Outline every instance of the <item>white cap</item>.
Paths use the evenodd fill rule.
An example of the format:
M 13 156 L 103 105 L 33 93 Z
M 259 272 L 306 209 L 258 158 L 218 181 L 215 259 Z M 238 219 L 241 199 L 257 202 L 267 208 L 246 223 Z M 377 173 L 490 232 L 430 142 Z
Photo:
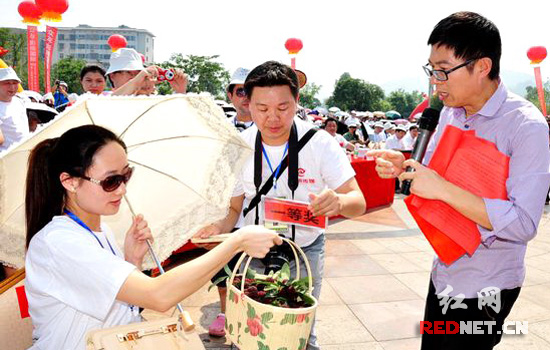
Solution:
M 399 125 L 396 127 L 396 131 L 400 131 L 407 132 L 407 128 L 403 125 Z
M 375 129 L 377 127 L 384 128 L 384 124 L 381 122 L 377 122 L 375 123 L 374 124 Z
M 15 80 L 21 83 L 21 81 L 14 70 L 10 67 L 6 68 L 0 68 L 0 81 Z
M 250 70 L 245 68 L 239 67 L 233 74 L 229 83 L 229 85 L 231 85 L 244 84 L 247 77 L 250 72 Z
M 129 48 L 121 48 L 116 51 L 112 53 L 109 61 L 110 65 L 107 71 L 106 75 L 119 71 L 128 71 L 143 70 L 144 68 L 141 56 L 136 50 Z
M 384 125 L 384 130 L 386 130 L 395 129 L 395 127 L 392 123 L 388 122 L 387 121 Z
M 42 95 L 39 93 L 35 91 L 29 90 L 25 90 L 19 93 L 20 96 L 24 96 L 28 98 L 31 98 L 35 100 L 35 102 L 41 102 L 42 100 Z
M 44 102 L 48 100 L 49 100 L 53 101 L 54 99 L 53 94 L 50 92 L 45 94 L 42 97 L 42 102 Z

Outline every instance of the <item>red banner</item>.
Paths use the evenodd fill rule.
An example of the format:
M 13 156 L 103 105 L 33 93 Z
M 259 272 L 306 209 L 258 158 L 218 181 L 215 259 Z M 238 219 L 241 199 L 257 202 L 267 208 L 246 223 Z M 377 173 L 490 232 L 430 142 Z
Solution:
M 45 67 L 45 88 L 47 93 L 52 91 L 51 90 L 50 75 L 51 63 L 54 49 L 57 35 L 57 28 L 48 26 L 46 27 L 45 42 L 45 57 L 44 61 Z
M 27 42 L 28 64 L 28 89 L 33 91 L 40 92 L 39 74 L 38 49 L 38 34 L 37 27 L 29 25 L 27 28 Z
M 267 197 L 263 198 L 265 214 L 264 218 L 265 221 L 274 222 L 278 222 L 303 226 L 325 229 L 327 225 L 327 216 L 313 216 L 311 212 L 308 208 L 308 204 L 296 201 L 273 198 Z
M 547 115 L 545 98 L 544 94 L 544 90 L 541 77 L 540 66 L 537 65 L 534 69 L 535 73 L 535 78 L 538 95 L 542 113 L 546 117 Z

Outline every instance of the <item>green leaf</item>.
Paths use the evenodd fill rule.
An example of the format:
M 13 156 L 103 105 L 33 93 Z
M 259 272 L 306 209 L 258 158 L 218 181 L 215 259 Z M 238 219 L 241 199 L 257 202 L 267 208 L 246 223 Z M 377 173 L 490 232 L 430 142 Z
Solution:
M 250 268 L 248 269 L 247 269 L 246 273 L 245 278 L 255 279 L 257 274 L 258 273 L 254 270 Z
M 217 279 L 209 286 L 208 291 L 208 292 L 215 286 L 216 286 L 229 277 L 226 276 L 222 276 Z
M 258 334 L 259 338 L 261 338 L 263 340 L 267 339 L 266 338 L 265 334 L 264 333 L 260 333 Z
M 280 278 L 284 280 L 289 280 L 290 278 L 290 268 L 288 264 L 286 262 L 282 267 L 280 271 Z
M 252 304 L 247 304 L 247 315 L 249 319 L 251 319 L 255 318 L 256 314 L 255 309 L 250 305 Z
M 249 327 L 245 327 L 244 331 L 245 333 L 249 333 Z
M 273 319 L 273 313 L 271 312 L 266 312 L 261 315 L 261 323 L 267 327 L 267 323 Z
M 229 326 L 229 334 L 231 334 L 232 336 L 233 332 L 233 326 L 231 323 Z
M 268 346 L 263 344 L 261 341 L 256 342 L 258 343 L 258 350 L 270 350 Z
M 227 276 L 231 276 L 233 272 L 232 270 L 231 272 L 231 270 L 227 264 L 224 266 L 224 270 L 227 275 Z
M 277 350 L 289 350 L 285 347 L 282 347 Z
M 238 329 L 239 331 L 242 325 L 242 323 L 240 322 L 238 322 Z
M 300 294 L 300 296 L 302 299 L 306 304 L 311 306 L 312 305 L 315 303 L 314 299 L 309 296 L 310 295 L 304 294 Z
M 299 340 L 300 342 L 298 350 L 305 350 L 306 344 L 306 339 L 304 338 L 300 338 Z

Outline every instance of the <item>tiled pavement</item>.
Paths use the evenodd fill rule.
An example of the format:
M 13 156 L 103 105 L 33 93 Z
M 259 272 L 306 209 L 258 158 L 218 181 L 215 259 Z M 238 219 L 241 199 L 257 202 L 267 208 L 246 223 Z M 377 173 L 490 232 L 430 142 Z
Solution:
M 394 204 L 390 207 L 377 210 L 353 220 L 340 220 L 332 222 L 328 231 L 324 281 L 317 316 L 318 337 L 323 350 L 383 350 L 418 349 L 420 345 L 418 325 L 423 316 L 424 302 L 428 287 L 433 251 L 409 215 L 401 198 L 397 195 Z M 527 266 L 527 277 L 519 298 L 508 319 L 529 322 L 529 335 L 504 336 L 497 350 L 530 350 L 550 348 L 550 207 L 546 206 L 537 237 L 528 246 L 526 262 Z M 182 306 L 191 313 L 207 349 L 221 350 L 231 348 L 226 338 L 218 339 L 207 337 L 208 326 L 220 310 L 217 293 L 213 288 L 209 293 L 206 286 L 183 302 Z M 144 313 L 150 317 L 155 317 L 154 313 L 148 310 Z

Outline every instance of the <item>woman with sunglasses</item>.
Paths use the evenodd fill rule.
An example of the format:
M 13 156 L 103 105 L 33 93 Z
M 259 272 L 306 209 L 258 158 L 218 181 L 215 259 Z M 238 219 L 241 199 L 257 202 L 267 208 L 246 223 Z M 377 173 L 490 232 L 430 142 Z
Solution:
M 264 257 L 272 245 L 281 243 L 280 238 L 273 232 L 260 227 L 249 227 L 239 230 L 223 243 L 198 259 L 177 267 L 156 278 L 151 278 L 140 272 L 140 266 L 147 249 L 147 239 L 152 239 L 151 232 L 141 214 L 135 218 L 126 235 L 123 251 L 118 247 L 111 231 L 101 220 L 101 216 L 117 214 L 133 170 L 128 163 L 125 144 L 109 130 L 92 125 L 71 129 L 58 138 L 45 140 L 36 146 L 31 153 L 28 165 L 25 208 L 27 229 L 26 290 L 33 327 L 34 349 L 84 349 L 86 333 L 90 330 L 141 321 L 138 306 L 164 312 L 200 288 L 237 253 L 243 251 L 255 257 Z

